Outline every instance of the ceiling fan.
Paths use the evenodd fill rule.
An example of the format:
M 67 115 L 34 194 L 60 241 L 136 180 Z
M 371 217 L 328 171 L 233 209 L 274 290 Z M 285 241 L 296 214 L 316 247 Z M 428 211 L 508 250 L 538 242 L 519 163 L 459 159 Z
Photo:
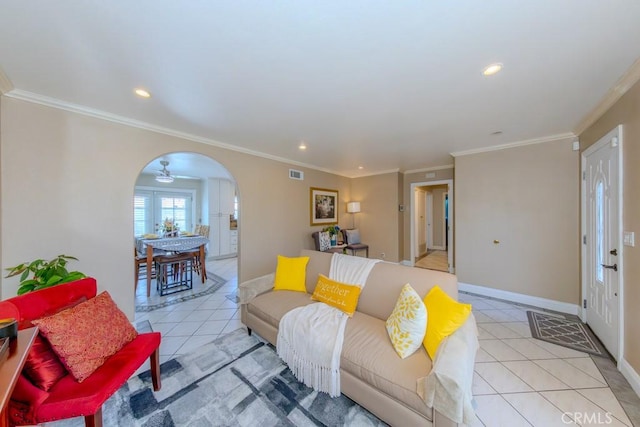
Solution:
M 170 174 L 170 171 L 166 168 L 169 164 L 169 162 L 165 160 L 161 160 L 160 163 L 163 167 L 159 172 L 159 173 L 155 178 L 156 181 L 162 183 L 171 183 L 174 181 L 174 177 Z

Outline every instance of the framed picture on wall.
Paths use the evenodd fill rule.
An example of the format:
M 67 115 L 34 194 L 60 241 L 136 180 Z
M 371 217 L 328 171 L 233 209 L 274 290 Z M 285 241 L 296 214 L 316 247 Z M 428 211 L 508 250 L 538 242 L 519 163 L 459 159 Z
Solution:
M 329 225 L 338 223 L 338 191 L 335 190 L 316 188 L 310 187 L 310 207 L 311 225 Z

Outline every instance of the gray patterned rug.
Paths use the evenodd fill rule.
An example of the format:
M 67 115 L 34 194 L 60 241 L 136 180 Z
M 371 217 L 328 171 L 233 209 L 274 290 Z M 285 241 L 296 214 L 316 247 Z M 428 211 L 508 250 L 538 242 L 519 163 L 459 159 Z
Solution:
M 548 342 L 576 350 L 593 354 L 599 356 L 608 357 L 608 353 L 598 339 L 584 323 L 576 316 L 569 318 L 556 315 L 548 315 L 543 313 L 532 311 L 527 311 L 532 337 Z
M 253 335 L 249 336 L 244 329 L 238 329 L 199 348 L 196 352 L 180 356 L 161 364 L 162 388 L 159 392 L 153 392 L 150 375 L 148 371 L 130 379 L 103 407 L 104 426 L 164 426 L 261 426 L 385 426 L 383 422 L 344 395 L 333 399 L 326 394 L 316 392 L 297 381 L 290 371 L 277 355 L 274 348 Z M 53 427 L 80 427 L 85 425 L 82 417 L 46 425 Z
M 227 281 L 223 278 L 207 271 L 207 279 L 202 287 L 198 290 L 198 285 L 194 284 L 194 290 L 185 291 L 169 295 L 163 297 L 157 296 L 157 298 L 153 296 L 149 299 L 145 301 L 136 301 L 135 312 L 148 312 L 169 306 L 175 304 L 187 301 L 214 293 L 224 285 Z M 194 275 L 194 282 L 197 276 Z M 155 282 L 152 282 L 152 288 L 154 285 Z

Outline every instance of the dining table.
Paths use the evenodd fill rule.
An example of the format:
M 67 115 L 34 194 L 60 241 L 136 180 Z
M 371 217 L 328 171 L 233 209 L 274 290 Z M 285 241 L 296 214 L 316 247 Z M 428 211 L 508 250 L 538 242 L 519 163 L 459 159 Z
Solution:
M 199 252 L 201 268 L 201 279 L 203 284 L 207 277 L 205 263 L 205 246 L 209 243 L 209 239 L 205 237 L 197 235 L 186 235 L 188 236 L 170 237 L 146 238 L 142 237 L 136 238 L 136 248 L 140 254 L 146 253 L 147 297 L 151 296 L 150 295 L 153 261 L 154 255 L 154 250 L 160 250 L 166 252 L 176 252 L 174 253 L 184 252 L 199 248 Z

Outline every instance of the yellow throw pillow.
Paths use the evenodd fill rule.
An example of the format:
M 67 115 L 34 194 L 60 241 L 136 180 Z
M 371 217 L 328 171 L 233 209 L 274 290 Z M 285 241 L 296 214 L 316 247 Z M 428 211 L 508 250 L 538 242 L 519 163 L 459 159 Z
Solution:
M 434 360 L 438 346 L 442 340 L 456 331 L 467 319 L 473 307 L 469 304 L 459 303 L 446 294 L 439 286 L 435 286 L 427 295 L 424 300 L 428 315 L 428 319 L 425 337 L 423 343 L 431 359 Z
M 352 317 L 356 309 L 361 289 L 359 286 L 346 284 L 332 280 L 320 273 L 314 292 L 311 297 L 312 300 L 322 302 L 334 307 L 344 312 L 350 317 Z
M 277 259 L 278 259 L 274 282 L 274 290 L 286 290 L 302 292 L 306 292 L 305 280 L 306 278 L 306 266 L 309 260 L 309 257 L 302 257 L 290 258 L 278 255 Z
M 406 284 L 402 289 L 393 311 L 386 322 L 386 329 L 396 352 L 403 359 L 411 355 L 419 348 L 423 341 L 427 326 L 427 312 L 424 304 L 420 297 L 410 284 Z

